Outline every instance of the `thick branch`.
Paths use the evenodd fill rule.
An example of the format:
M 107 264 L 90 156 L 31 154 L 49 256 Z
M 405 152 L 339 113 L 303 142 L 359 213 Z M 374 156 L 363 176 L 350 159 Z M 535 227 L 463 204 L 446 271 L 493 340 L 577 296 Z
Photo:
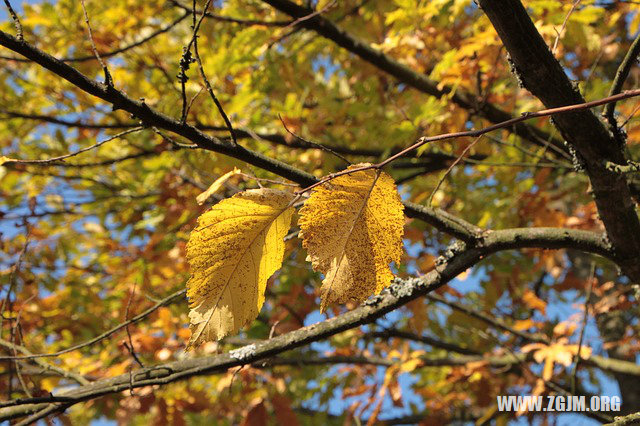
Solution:
M 113 109 L 123 109 L 139 119 L 144 126 L 166 129 L 187 139 L 201 148 L 230 156 L 276 174 L 304 186 L 312 185 L 318 181 L 315 176 L 277 160 L 247 149 L 239 145 L 226 142 L 216 137 L 204 133 L 195 127 L 179 121 L 152 109 L 142 101 L 133 99 L 111 86 L 106 86 L 88 78 L 77 70 L 29 44 L 18 40 L 14 37 L 0 30 L 0 45 L 19 53 L 66 80 L 80 89 L 113 105 Z M 427 221 L 436 227 L 441 224 L 445 225 L 444 229 L 437 228 L 443 232 L 456 229 L 457 237 L 467 241 L 473 240 L 474 236 L 459 223 L 455 226 L 449 226 L 454 222 L 465 222 L 460 219 L 453 220 L 450 214 L 443 215 L 439 210 L 424 208 L 411 203 L 405 203 L 405 212 L 408 216 Z
M 640 282 L 640 222 L 627 180 L 624 175 L 611 170 L 605 164 L 612 163 L 623 166 L 627 163 L 622 146 L 592 111 L 584 110 L 572 113 L 554 116 L 554 123 L 563 136 L 576 152 L 576 160 L 585 170 L 589 178 L 598 212 L 617 256 L 617 263 L 625 274 L 634 282 Z M 584 101 L 580 93 L 571 83 L 560 64 L 551 53 L 519 0 L 478 0 L 486 13 L 511 56 L 513 67 L 525 87 L 548 108 L 557 107 L 579 103 Z M 616 378 L 621 389 L 627 389 L 623 402 L 623 411 L 637 410 L 640 405 L 640 392 L 634 391 L 638 379 L 625 374 L 616 374 Z M 613 348 L 609 352 L 612 358 L 630 359 L 628 355 Z
M 615 417 L 614 422 L 603 425 L 605 426 L 624 426 L 629 425 L 636 424 L 640 423 L 640 412 L 635 413 L 624 416 Z
M 575 149 L 581 158 L 592 185 L 594 198 L 608 235 L 619 256 L 619 263 L 624 273 L 636 282 L 640 282 L 640 263 L 637 258 L 640 251 L 640 224 L 626 179 L 606 168 L 603 162 L 608 161 L 622 165 L 626 164 L 621 147 L 592 111 L 584 110 L 576 112 L 554 116 L 554 122 L 564 137 Z M 572 84 L 540 35 L 520 1 L 516 0 L 478 0 L 481 6 L 488 16 L 510 54 L 515 70 L 528 90 L 542 101 L 548 109 L 585 102 L 579 92 Z
M 585 231 L 543 228 L 496 231 L 484 234 L 479 240 L 477 246 L 461 251 L 423 277 L 396 281 L 383 294 L 373 297 L 357 308 L 322 322 L 305 327 L 268 340 L 263 343 L 246 346 L 224 354 L 200 358 L 194 358 L 146 368 L 134 372 L 95 382 L 90 385 L 61 392 L 55 395 L 68 398 L 63 407 L 105 395 L 144 386 L 169 383 L 187 379 L 191 377 L 225 371 L 231 368 L 265 360 L 285 352 L 371 322 L 391 311 L 446 284 L 452 279 L 487 256 L 498 251 L 530 247 L 553 248 L 573 248 L 587 251 L 611 258 L 612 254 L 601 235 Z M 57 407 L 47 404 L 34 404 L 0 410 L 0 421 L 6 420 L 42 411 L 42 415 L 56 411 Z
M 440 88 L 438 82 L 430 79 L 425 75 L 414 71 L 380 51 L 373 48 L 366 43 L 354 37 L 345 31 L 339 28 L 329 20 L 320 15 L 316 15 L 297 23 L 298 26 L 311 30 L 328 39 L 379 69 L 393 76 L 399 81 L 424 93 L 439 98 L 450 93 L 452 89 L 447 87 Z M 463 108 L 476 112 L 493 123 L 503 122 L 512 118 L 511 114 L 488 103 L 479 100 L 458 88 L 451 98 L 454 103 Z M 557 151 L 564 153 L 566 149 L 561 142 L 539 129 L 523 123 L 518 123 L 508 130 L 513 131 L 518 135 L 540 146 L 545 146 L 549 143 Z M 314 11 L 296 4 L 288 0 L 262 0 L 278 10 L 296 19 L 311 15 Z

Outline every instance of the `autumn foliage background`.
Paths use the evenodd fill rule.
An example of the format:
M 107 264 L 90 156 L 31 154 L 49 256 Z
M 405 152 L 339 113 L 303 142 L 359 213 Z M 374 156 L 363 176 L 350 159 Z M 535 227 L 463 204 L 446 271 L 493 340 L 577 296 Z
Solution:
M 527 121 L 531 135 L 510 126 L 476 138 L 459 138 L 430 143 L 385 166 L 403 201 L 426 206 L 426 213 L 405 216 L 402 259 L 391 268 L 405 285 L 470 252 L 473 245 L 455 225 L 438 223 L 445 211 L 466 221 L 460 226 L 469 233 L 517 228 L 523 233 L 474 261 L 425 296 L 391 295 L 401 301 L 387 313 L 334 303 L 319 313 L 322 275 L 313 271 L 298 237 L 296 217 L 285 241 L 283 267 L 268 280 L 264 304 L 256 320 L 236 334 L 184 352 L 191 336 L 185 287 L 190 275 L 185 245 L 200 216 L 221 200 L 246 189 L 264 187 L 293 192 L 352 163 L 378 163 L 423 137 L 485 127 L 496 122 L 486 110 L 494 105 L 514 116 L 546 107 L 522 85 L 521 76 L 483 10 L 468 0 L 357 0 L 304 2 L 310 11 L 300 18 L 284 12 L 289 1 L 226 0 L 213 2 L 199 28 L 197 41 L 203 69 L 217 100 L 233 126 L 236 145 L 194 62 L 186 66 L 184 50 L 193 38 L 193 24 L 206 4 L 181 1 L 87 0 L 85 4 L 92 31 L 90 39 L 81 2 L 74 0 L 15 4 L 25 42 L 59 59 L 99 83 L 106 79 L 91 42 L 107 67 L 115 89 L 152 109 L 216 137 L 225 148 L 199 142 L 93 95 L 3 44 L 0 50 L 0 270 L 2 316 L 0 375 L 1 419 L 25 407 L 24 397 L 43 405 L 21 417 L 48 408 L 64 424 L 84 424 L 104 418 L 124 424 L 203 424 L 213 418 L 221 424 L 401 424 L 548 422 L 569 417 L 546 413 L 498 413 L 495 395 L 520 394 L 622 395 L 624 414 L 640 411 L 640 390 L 628 384 L 640 381 L 637 288 L 612 248 L 571 237 L 605 233 L 594 199 L 589 165 L 561 142 L 565 139 L 547 116 Z M 530 0 L 523 2 L 535 26 L 575 88 L 587 101 L 608 97 L 616 72 L 640 28 L 640 4 L 630 1 L 564 1 Z M 343 329 L 298 345 L 280 344 L 278 353 L 248 363 L 186 374 L 183 378 L 117 390 L 74 404 L 36 399 L 139 370 L 192 359 L 207 359 L 279 336 L 352 311 L 363 315 Z M 639 160 L 637 99 L 617 103 L 616 116 L 626 134 L 625 158 Z M 561 244 L 551 237 L 526 245 L 526 230 L 545 227 L 578 231 Z M 325 19 L 376 52 L 378 60 L 367 59 L 360 46 L 322 33 Z M 219 177 L 238 168 L 202 206 L 195 199 Z M 597 425 L 618 412 L 572 416 Z M 640 74 L 634 61 L 623 88 L 635 88 Z M 4 33 L 15 35 L 16 28 L 8 13 L 0 26 Z M 640 192 L 633 174 L 625 177 L 636 201 Z M 294 172 L 262 160 L 262 155 L 294 167 Z M 411 73 L 429 78 L 434 88 L 416 83 Z M 36 162 L 88 149 L 63 160 Z M 11 359 L 32 354 L 55 354 L 46 358 Z M 395 75 L 390 60 L 409 71 Z

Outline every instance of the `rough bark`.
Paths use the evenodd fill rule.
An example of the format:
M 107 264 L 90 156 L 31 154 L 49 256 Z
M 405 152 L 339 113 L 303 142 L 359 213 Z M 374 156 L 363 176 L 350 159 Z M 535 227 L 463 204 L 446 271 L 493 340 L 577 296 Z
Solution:
M 618 258 L 618 263 L 625 274 L 635 282 L 640 282 L 640 223 L 627 181 L 623 175 L 613 172 L 606 167 L 606 161 L 621 165 L 627 164 L 622 147 L 592 111 L 585 110 L 572 113 L 554 116 L 554 123 L 568 143 L 575 151 L 579 161 L 588 175 L 599 214 Z M 569 79 L 537 30 L 527 12 L 519 0 L 479 0 L 480 5 L 489 18 L 509 53 L 513 69 L 523 86 L 550 108 L 584 102 L 583 97 Z M 640 390 L 637 386 L 637 379 L 621 374 L 615 374 L 624 398 L 623 410 L 628 411 L 640 409 Z M 627 355 L 616 349 L 611 349 L 610 356 L 620 359 L 630 359 Z

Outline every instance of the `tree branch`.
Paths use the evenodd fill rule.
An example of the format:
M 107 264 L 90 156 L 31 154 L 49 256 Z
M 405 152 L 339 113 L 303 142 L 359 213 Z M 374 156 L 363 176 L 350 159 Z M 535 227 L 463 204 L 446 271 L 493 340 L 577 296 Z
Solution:
M 154 110 L 142 101 L 132 99 L 112 86 L 103 85 L 85 76 L 74 68 L 60 61 L 28 43 L 18 40 L 14 37 L 0 30 L 0 45 L 10 49 L 32 60 L 53 73 L 63 78 L 80 89 L 109 103 L 116 109 L 122 109 L 128 112 L 140 120 L 144 126 L 162 128 L 168 130 L 189 140 L 201 148 L 230 156 L 276 174 L 304 186 L 312 185 L 318 181 L 314 176 L 280 161 L 204 133 L 195 127 L 172 118 Z M 453 219 L 452 215 L 444 213 L 436 209 L 424 208 L 415 204 L 405 202 L 405 213 L 409 216 L 424 220 L 435 226 L 444 225 L 441 231 L 456 230 L 457 236 L 463 237 L 472 241 L 474 237 L 463 223 L 462 219 Z
M 129 325 L 140 321 L 145 318 L 159 308 L 167 305 L 182 297 L 186 294 L 186 289 L 182 289 L 172 294 L 161 300 L 154 305 L 138 315 L 99 335 L 87 341 L 53 353 L 33 354 L 29 352 L 21 356 L 8 356 L 0 357 L 0 361 L 15 360 L 27 360 L 48 357 L 54 357 L 86 347 L 96 343 L 110 336 Z M 21 352 L 25 353 L 26 349 Z
M 55 374 L 72 380 L 81 385 L 86 385 L 90 383 L 88 380 L 81 375 L 65 370 L 35 358 L 31 352 L 24 347 L 10 342 L 0 338 L 0 346 L 10 350 L 22 353 L 24 357 L 15 356 L 3 358 L 0 361 L 3 361 L 8 359 L 12 360 L 24 360 L 29 359 L 38 366 L 42 368 L 43 372 L 49 371 L 55 373 Z
M 354 37 L 338 27 L 325 17 L 317 15 L 296 24 L 299 26 L 311 30 L 328 39 L 379 69 L 391 75 L 401 82 L 426 94 L 439 98 L 451 93 L 452 89 L 447 86 L 440 88 L 438 82 L 430 79 L 425 75 L 414 71 L 380 51 L 373 48 L 366 43 Z M 472 95 L 458 88 L 451 97 L 452 101 L 459 106 L 466 109 L 479 114 L 493 123 L 503 122 L 513 118 L 510 114 L 489 103 L 482 103 Z M 557 153 L 566 154 L 566 149 L 561 142 L 540 129 L 519 122 L 508 130 L 540 146 L 550 145 Z M 310 15 L 315 11 L 296 4 L 288 0 L 262 0 L 268 4 L 295 19 Z
M 35 165 L 47 165 L 62 162 L 66 159 L 76 156 L 80 154 L 97 148 L 106 143 L 119 138 L 128 134 L 142 130 L 143 126 L 126 130 L 89 146 L 67 154 L 47 159 L 34 160 L 18 159 L 13 159 L 5 160 L 4 165 L 20 164 Z
M 99 55 L 103 58 L 108 58 L 127 51 L 142 45 L 160 35 L 169 31 L 179 23 L 183 21 L 190 13 L 184 13 L 166 26 L 160 28 L 143 38 L 130 44 Z M 85 55 L 87 56 L 70 57 L 66 57 L 59 59 L 63 62 L 73 63 L 76 62 L 84 62 L 96 60 L 96 55 Z M 0 56 L 0 59 L 21 62 L 31 62 L 29 59 Z
M 599 254 L 611 259 L 613 255 L 601 235 L 585 231 L 550 228 L 522 229 L 486 232 L 478 242 L 477 246 L 462 250 L 422 278 L 398 279 L 383 293 L 373 297 L 357 308 L 317 324 L 311 325 L 270 339 L 262 343 L 249 345 L 220 355 L 188 359 L 141 369 L 134 372 L 98 381 L 86 386 L 60 392 L 55 395 L 73 399 L 59 407 L 55 404 L 36 404 L 0 409 L 0 421 L 37 413 L 26 420 L 35 421 L 53 412 L 76 403 L 125 390 L 151 385 L 159 385 L 187 379 L 191 377 L 225 371 L 233 367 L 249 364 L 268 359 L 282 353 L 371 322 L 391 311 L 446 284 L 452 279 L 487 256 L 498 251 L 530 247 L 555 248 L 573 248 Z
M 457 345 L 441 341 L 429 336 L 419 335 L 411 332 L 395 329 L 383 329 L 385 330 L 366 333 L 363 337 L 363 339 L 372 338 L 378 338 L 387 340 L 391 338 L 396 338 L 410 340 L 428 345 L 433 347 L 460 354 L 467 355 L 480 355 L 481 353 L 472 349 L 461 347 Z
M 634 64 L 636 64 L 640 53 L 640 32 L 631 45 L 619 67 L 616 72 L 612 85 L 610 89 L 609 95 L 614 95 L 621 92 L 623 86 Z M 616 103 L 606 104 L 603 110 L 602 114 L 606 119 L 612 132 L 615 136 L 619 144 L 623 144 L 625 142 L 625 138 L 619 126 L 615 117 L 615 111 Z
M 613 422 L 603 425 L 606 426 L 624 426 L 628 425 L 637 424 L 640 422 L 640 412 L 635 413 L 624 416 L 615 417 Z
M 549 344 L 550 340 L 544 335 L 527 333 L 522 331 L 516 330 L 506 324 L 501 320 L 490 316 L 466 306 L 446 299 L 434 293 L 426 295 L 425 297 L 432 301 L 438 302 L 446 305 L 458 311 L 484 322 L 489 325 L 509 333 L 530 342 Z
M 625 274 L 635 282 L 640 282 L 640 263 L 637 258 L 640 251 L 640 224 L 626 179 L 604 167 L 604 161 L 610 161 L 616 164 L 625 165 L 626 161 L 620 146 L 591 110 L 582 111 L 554 116 L 554 123 L 568 142 L 577 152 L 590 179 L 598 211 L 610 239 L 618 254 L 621 268 Z M 489 18 L 510 54 L 514 67 L 525 87 L 548 108 L 560 107 L 585 102 L 582 97 L 569 80 L 561 66 L 551 53 L 519 0 L 478 0 L 481 6 Z

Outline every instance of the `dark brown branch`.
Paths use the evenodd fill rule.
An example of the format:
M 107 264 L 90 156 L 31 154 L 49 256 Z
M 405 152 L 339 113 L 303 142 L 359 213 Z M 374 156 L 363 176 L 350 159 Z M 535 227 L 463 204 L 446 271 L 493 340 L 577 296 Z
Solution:
M 444 304 L 473 318 L 480 320 L 493 327 L 500 329 L 525 340 L 525 341 L 549 344 L 550 340 L 545 335 L 533 334 L 516 330 L 504 323 L 503 321 L 456 302 L 450 301 L 434 293 L 424 296 L 430 300 Z
M 16 29 L 16 33 L 17 37 L 19 40 L 23 40 L 23 29 L 20 21 L 18 16 L 11 5 L 9 1 L 10 0 L 4 0 L 4 2 L 13 21 Z
M 187 379 L 191 377 L 216 373 L 235 367 L 266 360 L 282 353 L 329 337 L 344 331 L 369 323 L 417 298 L 425 295 L 446 284 L 452 279 L 487 256 L 498 251 L 531 247 L 554 248 L 573 248 L 595 253 L 611 258 L 612 254 L 600 235 L 585 231 L 549 228 L 515 229 L 485 233 L 477 246 L 461 251 L 423 277 L 403 280 L 398 279 L 383 293 L 373 297 L 359 307 L 327 320 L 273 338 L 258 344 L 249 345 L 224 354 L 200 358 L 193 358 L 137 370 L 132 373 L 98 381 L 89 385 L 61 392 L 57 396 L 73 398 L 72 402 L 66 402 L 61 406 L 54 404 L 36 404 L 0 409 L 0 421 L 37 413 L 26 420 L 35 421 L 64 407 L 109 394 L 151 385 L 160 385 Z
M 625 274 L 635 282 L 640 282 L 640 263 L 637 258 L 640 251 L 640 223 L 626 178 L 612 172 L 605 167 L 604 162 L 609 161 L 623 166 L 626 162 L 621 147 L 591 110 L 581 110 L 573 113 L 554 116 L 554 123 L 564 137 L 575 150 L 589 177 L 598 211 L 607 233 L 619 257 L 619 264 Z M 515 69 L 525 87 L 548 108 L 554 108 L 583 103 L 584 99 L 574 87 L 540 35 L 520 1 L 516 0 L 478 0 L 481 6 L 489 18 L 509 53 Z
M 345 31 L 339 28 L 325 17 L 317 15 L 298 23 L 298 26 L 311 30 L 328 39 L 379 69 L 391 75 L 401 82 L 426 94 L 439 98 L 450 93 L 452 89 L 448 87 L 440 88 L 438 82 L 430 79 L 425 75 L 414 71 L 380 51 L 373 48 L 366 43 L 357 39 Z M 452 101 L 459 106 L 474 112 L 494 123 L 503 122 L 513 118 L 508 112 L 504 111 L 489 103 L 482 103 L 473 95 L 466 93 L 458 88 L 451 97 Z M 507 130 L 514 132 L 518 135 L 540 146 L 550 145 L 557 153 L 566 154 L 566 149 L 559 140 L 553 138 L 547 133 L 537 128 L 519 122 Z M 298 5 L 288 0 L 262 0 L 278 10 L 296 19 L 312 14 L 313 10 Z
M 619 67 L 616 72 L 609 94 L 610 96 L 620 93 L 625 82 L 633 66 L 637 63 L 640 52 L 640 32 L 631 45 Z M 625 137 L 620 128 L 615 117 L 615 111 L 616 103 L 614 102 L 605 106 L 602 114 L 606 119 L 612 132 L 615 136 L 619 144 L 623 144 L 625 141 Z
M 438 340 L 429 336 L 419 335 L 414 333 L 396 329 L 383 329 L 385 330 L 367 333 L 362 337 L 365 339 L 370 338 L 380 338 L 386 340 L 392 338 L 396 338 L 415 341 L 431 346 L 435 348 L 443 349 L 447 351 L 465 355 L 480 355 L 481 353 L 472 349 L 464 348 L 457 345 Z

